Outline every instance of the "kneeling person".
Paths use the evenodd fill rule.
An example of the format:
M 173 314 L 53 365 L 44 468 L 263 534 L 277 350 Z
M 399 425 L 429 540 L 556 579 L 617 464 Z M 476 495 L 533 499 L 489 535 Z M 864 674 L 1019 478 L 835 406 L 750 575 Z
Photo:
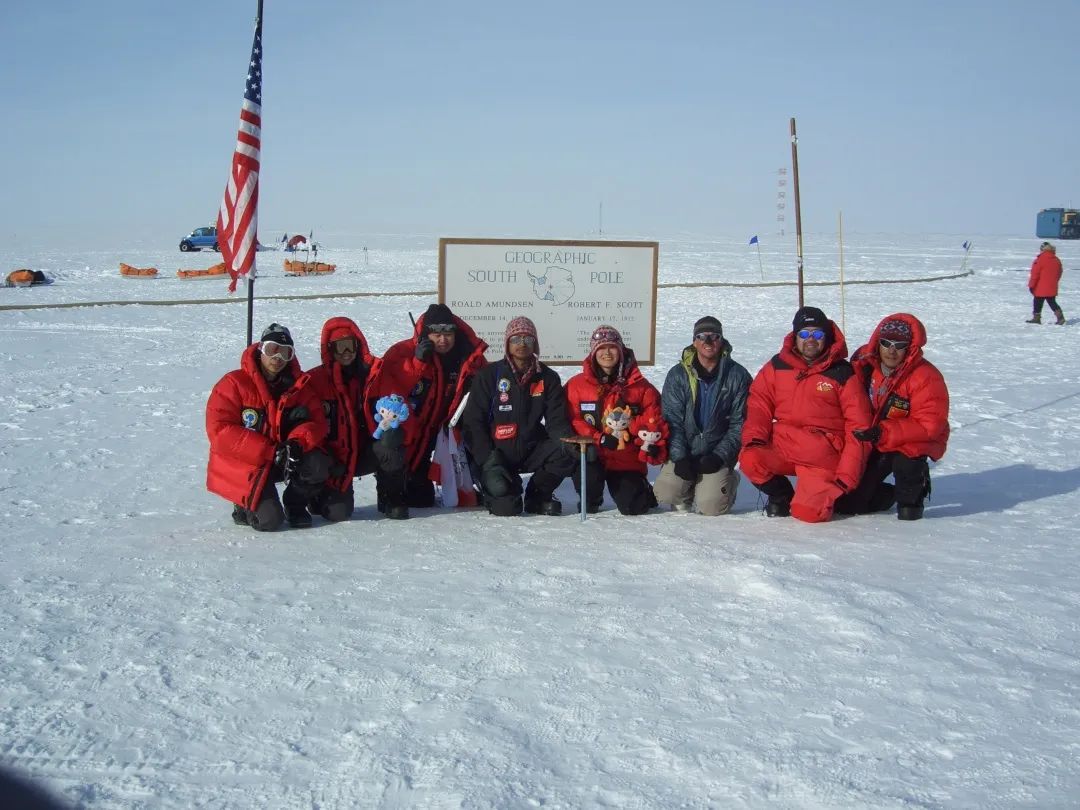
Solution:
M 681 362 L 669 370 L 662 389 L 662 413 L 670 429 L 669 461 L 662 469 L 655 485 L 657 499 L 681 511 L 690 511 L 695 504 L 701 514 L 713 516 L 729 513 L 737 495 L 739 475 L 734 469 L 738 458 L 751 378 L 745 368 L 731 358 L 732 345 L 724 338 L 720 321 L 707 315 L 694 323 L 693 344 L 683 350 Z
M 525 316 L 509 321 L 505 331 L 504 358 L 481 369 L 476 375 L 460 423 L 467 450 L 479 471 L 478 477 L 485 503 L 492 514 L 508 516 L 526 512 L 553 515 L 561 514 L 561 504 L 554 494 L 557 487 L 575 468 L 576 449 L 559 440 L 574 433 L 567 418 L 563 387 L 559 375 L 538 359 L 539 346 L 535 324 Z M 522 502 L 522 473 L 532 473 Z
M 241 357 L 241 368 L 227 373 L 212 389 L 206 409 L 206 428 L 210 444 L 207 478 L 207 489 L 233 502 L 233 521 L 260 531 L 276 530 L 285 518 L 293 528 L 311 526 L 308 501 L 320 491 L 329 474 L 330 458 L 320 447 L 329 431 L 319 398 L 296 360 L 293 340 L 288 329 L 275 323 L 265 329 L 259 342 L 248 346 Z M 278 481 L 287 484 L 280 502 L 275 485 Z
M 660 393 L 640 372 L 632 350 L 625 347 L 620 333 L 612 326 L 598 326 L 591 337 L 589 355 L 584 359 L 582 372 L 568 381 L 566 389 L 572 425 L 578 435 L 591 438 L 597 447 L 598 458 L 587 461 L 585 487 L 588 513 L 598 512 L 603 499 L 605 482 L 620 513 L 626 515 L 643 514 L 658 504 L 647 476 L 647 464 L 659 465 L 665 460 L 668 429 L 661 415 Z M 575 488 L 581 497 L 580 465 L 573 473 Z

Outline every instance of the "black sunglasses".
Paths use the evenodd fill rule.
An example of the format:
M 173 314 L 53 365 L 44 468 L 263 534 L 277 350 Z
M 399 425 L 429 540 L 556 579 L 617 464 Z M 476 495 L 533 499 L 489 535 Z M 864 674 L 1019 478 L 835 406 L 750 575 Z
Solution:
M 435 334 L 447 334 L 455 332 L 456 328 L 455 324 L 432 324 L 425 327 L 427 332 Z
M 720 334 L 713 332 L 700 332 L 694 334 L 694 339 L 709 344 L 720 341 Z

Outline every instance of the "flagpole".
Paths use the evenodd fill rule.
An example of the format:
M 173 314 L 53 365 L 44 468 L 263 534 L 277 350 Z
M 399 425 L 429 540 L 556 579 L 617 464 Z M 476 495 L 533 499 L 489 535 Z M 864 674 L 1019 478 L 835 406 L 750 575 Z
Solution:
M 759 269 L 761 281 L 764 281 L 763 265 L 760 250 L 760 241 L 756 243 L 757 254 L 759 261 Z
M 839 263 L 839 278 L 841 313 L 841 331 L 846 333 L 845 291 L 844 280 L 844 272 L 842 224 L 842 211 L 838 211 L 838 218 Z
M 798 167 L 796 122 L 793 116 L 790 120 L 790 133 L 792 153 L 793 176 L 797 240 L 797 271 L 799 307 L 804 307 L 804 264 L 803 241 L 801 222 L 801 212 Z
M 246 333 L 246 345 L 250 345 L 253 341 L 253 318 L 254 296 L 254 275 L 249 273 L 248 280 L 247 314 Z

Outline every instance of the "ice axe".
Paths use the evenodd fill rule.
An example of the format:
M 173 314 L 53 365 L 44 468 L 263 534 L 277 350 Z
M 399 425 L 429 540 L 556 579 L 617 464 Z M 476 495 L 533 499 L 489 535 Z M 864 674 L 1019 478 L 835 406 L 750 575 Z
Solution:
M 580 518 L 582 522 L 587 521 L 587 495 L 586 472 L 587 451 L 593 443 L 593 438 L 586 436 L 573 436 L 561 438 L 565 443 L 578 445 L 580 457 Z

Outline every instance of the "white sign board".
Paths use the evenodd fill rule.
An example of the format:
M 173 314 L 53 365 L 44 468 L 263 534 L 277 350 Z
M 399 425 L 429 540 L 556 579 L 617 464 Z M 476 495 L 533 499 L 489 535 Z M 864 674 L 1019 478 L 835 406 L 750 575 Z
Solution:
M 551 365 L 577 365 L 586 357 L 592 331 L 601 323 L 616 326 L 642 366 L 654 364 L 658 242 L 640 242 L 442 238 L 439 247 L 439 299 L 489 344 L 488 360 L 502 358 L 505 325 L 513 318 L 524 314 L 538 326 L 541 361 Z

